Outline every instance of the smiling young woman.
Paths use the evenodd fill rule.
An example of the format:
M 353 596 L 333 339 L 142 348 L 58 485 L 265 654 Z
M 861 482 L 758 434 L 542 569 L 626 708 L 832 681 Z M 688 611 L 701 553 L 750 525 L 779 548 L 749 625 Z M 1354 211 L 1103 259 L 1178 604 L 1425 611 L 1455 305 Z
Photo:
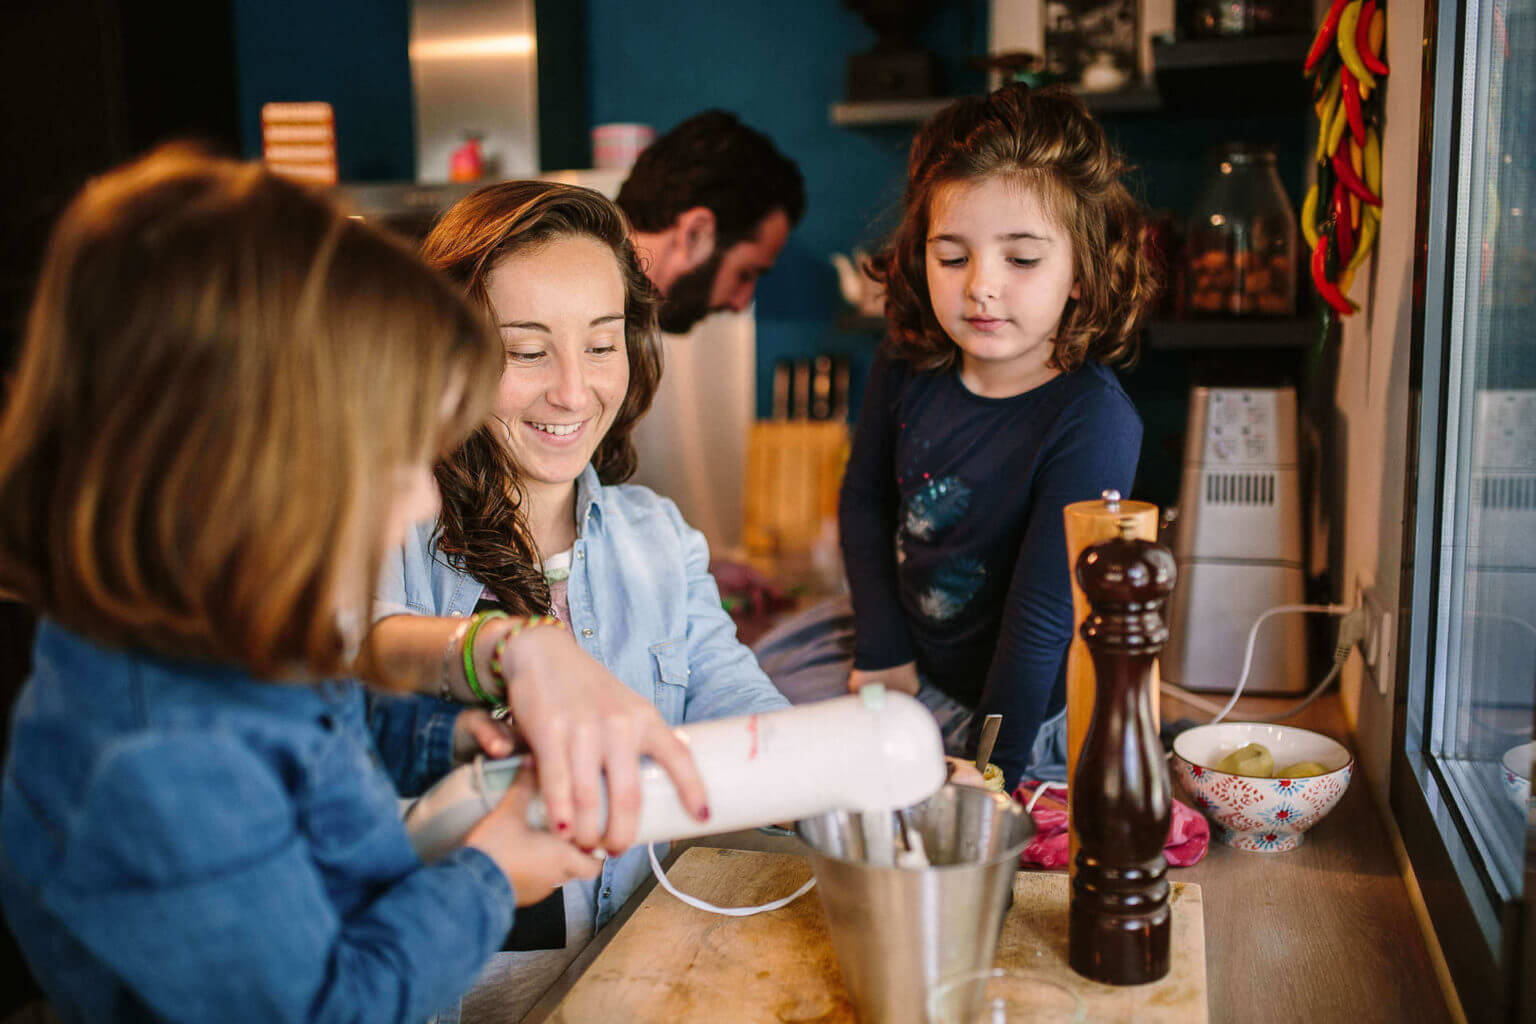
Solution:
M 637 813 L 634 722 L 681 723 L 778 709 L 785 705 L 734 630 L 708 569 L 708 546 L 670 502 L 644 487 L 623 484 L 636 463 L 629 433 L 649 406 L 661 374 L 653 292 L 641 269 L 621 210 L 596 192 L 548 182 L 510 182 L 480 190 L 448 211 L 424 244 L 425 258 L 476 299 L 499 331 L 505 355 L 491 418 L 437 470 L 444 500 L 439 522 L 421 525 L 382 569 L 373 646 L 429 670 L 417 677 L 432 685 L 445 644 L 451 652 L 469 615 L 471 645 L 514 627 L 496 616 L 507 611 L 553 615 L 650 716 L 627 707 L 573 721 L 565 740 L 584 765 L 605 765 L 572 778 L 573 837 L 582 846 L 602 842 L 613 855 L 595 884 L 575 883 L 520 918 L 483 990 L 465 1001 L 466 1011 L 494 1003 L 498 1020 L 520 1016 L 650 873 L 644 848 L 625 852 Z M 595 822 L 605 788 L 611 813 L 609 833 L 600 836 Z M 581 710 L 581 695 L 563 691 L 548 695 Z M 543 778 L 545 765 L 538 734 L 530 736 Z

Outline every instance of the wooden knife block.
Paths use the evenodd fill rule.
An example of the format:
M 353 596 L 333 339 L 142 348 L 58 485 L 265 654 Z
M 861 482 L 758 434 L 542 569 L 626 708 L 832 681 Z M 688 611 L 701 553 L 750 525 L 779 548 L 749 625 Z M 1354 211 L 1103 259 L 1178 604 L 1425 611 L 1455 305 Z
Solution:
M 780 560 L 808 552 L 831 523 L 835 529 L 839 489 L 849 453 L 849 436 L 846 424 L 840 421 L 786 421 L 759 421 L 752 426 L 748 441 L 743 541 L 753 560 Z

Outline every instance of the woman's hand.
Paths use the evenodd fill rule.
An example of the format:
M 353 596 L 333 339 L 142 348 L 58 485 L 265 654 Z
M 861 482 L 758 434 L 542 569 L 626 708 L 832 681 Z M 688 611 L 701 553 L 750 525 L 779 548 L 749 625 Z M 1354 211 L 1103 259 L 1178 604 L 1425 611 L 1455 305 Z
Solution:
M 527 906 L 540 900 L 569 879 L 595 877 L 600 869 L 600 861 L 582 853 L 565 840 L 530 828 L 526 821 L 527 808 L 536 786 L 536 770 L 530 765 L 519 771 L 512 785 L 489 814 L 478 822 L 465 838 L 464 845 L 479 849 L 492 859 L 507 878 L 512 888 L 517 906 Z
M 492 718 L 489 712 L 479 709 L 468 709 L 459 713 L 455 720 L 453 730 L 453 758 L 455 765 L 471 761 L 477 754 L 484 753 L 487 757 L 498 759 L 509 757 L 514 752 L 515 742 L 513 731 L 503 722 Z
M 920 685 L 915 662 L 909 662 L 889 668 L 877 670 L 852 670 L 848 682 L 848 691 L 856 693 L 865 685 L 872 683 L 881 683 L 888 689 L 915 696 L 919 692 Z
M 632 691 L 582 650 L 565 630 L 537 626 L 518 633 L 507 644 L 504 666 L 513 721 L 539 762 L 539 785 L 554 832 L 588 850 L 600 844 L 616 856 L 633 844 L 640 806 L 639 757 L 651 756 L 672 778 L 684 807 L 701 822 L 708 819 L 707 795 L 688 749 L 649 701 Z M 598 830 L 605 774 L 609 815 L 605 831 Z

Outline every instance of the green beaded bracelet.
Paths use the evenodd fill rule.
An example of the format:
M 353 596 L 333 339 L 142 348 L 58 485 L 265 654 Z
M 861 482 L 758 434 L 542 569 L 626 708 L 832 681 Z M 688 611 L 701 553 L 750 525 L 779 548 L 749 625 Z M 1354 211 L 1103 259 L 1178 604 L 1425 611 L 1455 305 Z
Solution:
M 506 633 L 498 639 L 493 648 L 490 664 L 492 671 L 501 682 L 504 694 L 510 693 L 510 683 L 504 669 L 504 654 L 508 643 L 513 637 L 526 630 L 541 626 L 551 626 L 561 629 L 565 629 L 565 624 L 554 615 L 535 615 L 526 617 L 520 622 L 510 627 Z
M 488 695 L 480 684 L 474 664 L 474 644 L 478 633 L 485 623 L 494 619 L 511 617 L 505 612 L 498 610 L 477 613 L 474 617 L 464 639 L 462 652 L 466 681 L 473 694 L 487 707 L 495 707 L 500 703 Z

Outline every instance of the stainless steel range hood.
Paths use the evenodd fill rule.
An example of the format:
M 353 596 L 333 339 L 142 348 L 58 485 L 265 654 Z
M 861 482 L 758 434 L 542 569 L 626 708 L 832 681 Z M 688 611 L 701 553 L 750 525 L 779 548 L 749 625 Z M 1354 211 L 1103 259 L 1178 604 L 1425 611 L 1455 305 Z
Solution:
M 418 183 L 439 183 L 448 181 L 450 155 L 472 133 L 479 135 L 486 160 L 485 180 L 534 177 L 540 168 L 538 145 L 537 46 L 533 0 L 412 0 L 409 52 L 414 91 Z

